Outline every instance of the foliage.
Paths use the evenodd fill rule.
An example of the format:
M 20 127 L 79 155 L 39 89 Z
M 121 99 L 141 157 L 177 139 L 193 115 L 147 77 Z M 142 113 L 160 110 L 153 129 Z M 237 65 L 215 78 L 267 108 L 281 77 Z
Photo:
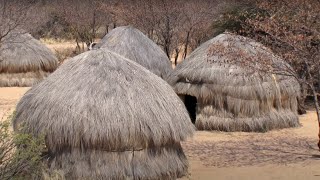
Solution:
M 42 153 L 44 152 L 45 148 L 44 142 L 44 138 L 42 137 L 35 138 L 29 134 L 17 133 L 12 132 L 10 124 L 12 119 L 14 115 L 12 115 L 6 120 L 1 120 L 0 125 L 0 179 L 4 180 L 15 179 L 40 179 L 42 175 L 42 168 L 43 166 L 42 161 L 43 157 Z

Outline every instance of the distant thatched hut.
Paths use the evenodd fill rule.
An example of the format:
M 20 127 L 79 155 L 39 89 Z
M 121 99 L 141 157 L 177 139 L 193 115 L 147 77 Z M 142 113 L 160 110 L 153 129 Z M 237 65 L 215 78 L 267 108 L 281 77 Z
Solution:
M 105 49 L 90 51 L 79 55 L 69 60 L 46 79 L 35 86 L 25 94 L 18 104 L 14 121 L 15 130 L 23 123 L 26 131 L 38 135 L 42 133 L 46 134 L 46 144 L 49 150 L 51 168 L 63 170 L 68 179 L 174 179 L 183 175 L 187 172 L 188 163 L 181 147 L 180 142 L 193 134 L 194 128 L 182 102 L 169 85 L 161 79 L 136 63 Z
M 222 34 L 205 43 L 191 53 L 189 57 L 180 64 L 176 68 L 169 78 L 169 83 L 173 86 L 175 91 L 185 102 L 187 108 L 197 128 L 201 130 L 242 131 L 266 131 L 271 129 L 275 129 L 299 126 L 297 111 L 297 98 L 299 95 L 299 84 L 294 78 L 287 76 L 264 73 L 263 69 L 267 63 L 280 67 L 289 66 L 285 62 L 271 52 L 271 50 L 252 40 L 244 37 L 231 34 Z M 259 71 L 253 69 L 258 67 Z
M 168 75 L 172 70 L 171 63 L 166 55 L 158 45 L 157 45 L 150 39 L 138 30 L 130 26 L 123 26 L 114 29 L 107 34 L 94 48 L 107 48 L 131 60 L 136 62 L 155 74 L 166 80 Z
M 0 44 L 0 87 L 13 86 L 31 86 L 36 83 L 40 81 L 57 68 L 58 64 L 58 61 L 54 54 L 45 46 L 35 39 L 29 34 L 23 33 L 11 33 L 3 39 L 3 40 Z

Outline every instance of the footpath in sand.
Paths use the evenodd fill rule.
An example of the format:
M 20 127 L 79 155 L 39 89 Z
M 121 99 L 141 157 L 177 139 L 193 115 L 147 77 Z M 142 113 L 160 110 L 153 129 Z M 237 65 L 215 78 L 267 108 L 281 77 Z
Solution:
M 276 130 L 265 133 L 249 133 L 237 132 L 233 133 L 217 132 L 210 132 L 198 131 L 193 138 L 183 142 L 184 151 L 190 163 L 189 176 L 181 179 L 209 180 L 213 179 L 220 180 L 267 180 L 271 179 L 276 180 L 320 180 L 320 153 L 317 148 L 317 137 L 318 127 L 316 119 L 316 115 L 314 111 L 309 111 L 306 115 L 300 116 L 300 121 L 303 127 L 280 130 Z M 5 119 L 14 109 L 16 104 L 23 95 L 29 88 L 0 88 L 0 119 Z

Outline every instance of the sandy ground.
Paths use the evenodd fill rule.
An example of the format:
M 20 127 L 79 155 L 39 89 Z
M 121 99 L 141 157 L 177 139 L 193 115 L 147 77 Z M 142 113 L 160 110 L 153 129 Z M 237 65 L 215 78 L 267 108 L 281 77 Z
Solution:
M 190 164 L 189 176 L 181 179 L 198 179 L 209 180 L 213 179 L 242 180 L 267 180 L 271 179 L 278 180 L 292 180 L 301 179 L 305 180 L 314 179 L 320 180 L 320 152 L 316 149 L 317 137 L 317 126 L 316 115 L 314 111 L 310 111 L 305 115 L 301 116 L 300 121 L 303 127 L 280 130 L 276 130 L 265 133 L 243 133 L 205 132 L 196 132 L 195 136 L 183 143 L 183 147 Z M 0 88 L 0 119 L 3 119 L 13 111 L 16 104 L 21 97 L 30 88 Z
M 6 120 L 9 115 L 14 111 L 15 107 L 16 104 L 23 95 L 29 88 L 30 87 L 18 87 L 20 88 L 12 87 L 1 87 L 0 90 L 0 120 Z
M 277 179 L 281 180 L 310 179 L 320 179 L 320 153 L 317 149 L 317 135 L 318 129 L 315 112 L 309 110 L 306 115 L 300 116 L 300 121 L 303 127 L 280 130 L 276 130 L 265 133 L 243 133 L 205 132 L 197 132 L 193 139 L 189 140 L 183 144 L 184 149 L 190 163 L 190 176 L 182 179 L 217 179 L 240 180 L 254 180 L 258 179 L 262 180 Z

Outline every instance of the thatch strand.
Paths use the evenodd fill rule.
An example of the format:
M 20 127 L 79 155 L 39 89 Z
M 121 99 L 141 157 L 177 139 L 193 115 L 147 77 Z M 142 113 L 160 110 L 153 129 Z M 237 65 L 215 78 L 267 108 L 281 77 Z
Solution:
M 0 45 L 0 86 L 31 86 L 36 83 L 40 81 L 57 68 L 58 64 L 58 60 L 52 52 L 45 46 L 35 39 L 29 34 L 23 33 L 14 33 L 10 34 L 4 38 Z
M 114 29 L 107 34 L 101 41 L 101 42 L 96 45 L 95 48 L 106 48 L 111 50 L 131 60 L 136 62 L 152 72 L 166 80 L 169 73 L 171 73 L 172 69 L 170 61 L 166 55 L 161 48 L 139 30 L 134 28 L 131 26 L 123 26 Z
M 193 134 L 194 129 L 183 104 L 169 85 L 161 79 L 136 63 L 112 52 L 98 49 L 81 54 L 69 60 L 46 79 L 29 90 L 18 103 L 16 117 L 13 122 L 16 130 L 24 123 L 25 131 L 36 135 L 44 133 L 46 137 L 46 144 L 50 152 L 50 166 L 54 169 L 62 169 L 70 179 L 87 178 L 98 179 L 174 179 L 187 173 L 188 163 L 179 143 Z
M 271 50 L 256 42 L 250 39 L 230 34 L 222 34 L 208 41 L 192 52 L 188 58 L 179 65 L 170 76 L 168 81 L 179 95 L 188 95 L 195 96 L 198 100 L 197 116 L 196 125 L 198 129 L 211 130 L 236 131 L 263 131 L 280 128 L 299 126 L 297 114 L 297 97 L 299 96 L 300 88 L 298 82 L 292 77 L 276 74 L 270 74 L 266 72 L 260 72 L 264 64 L 258 61 L 263 60 L 265 63 L 269 61 L 278 66 L 288 66 L 278 57 L 272 54 Z M 220 48 L 224 51 L 210 54 L 211 47 Z M 256 66 L 256 70 L 251 68 Z

